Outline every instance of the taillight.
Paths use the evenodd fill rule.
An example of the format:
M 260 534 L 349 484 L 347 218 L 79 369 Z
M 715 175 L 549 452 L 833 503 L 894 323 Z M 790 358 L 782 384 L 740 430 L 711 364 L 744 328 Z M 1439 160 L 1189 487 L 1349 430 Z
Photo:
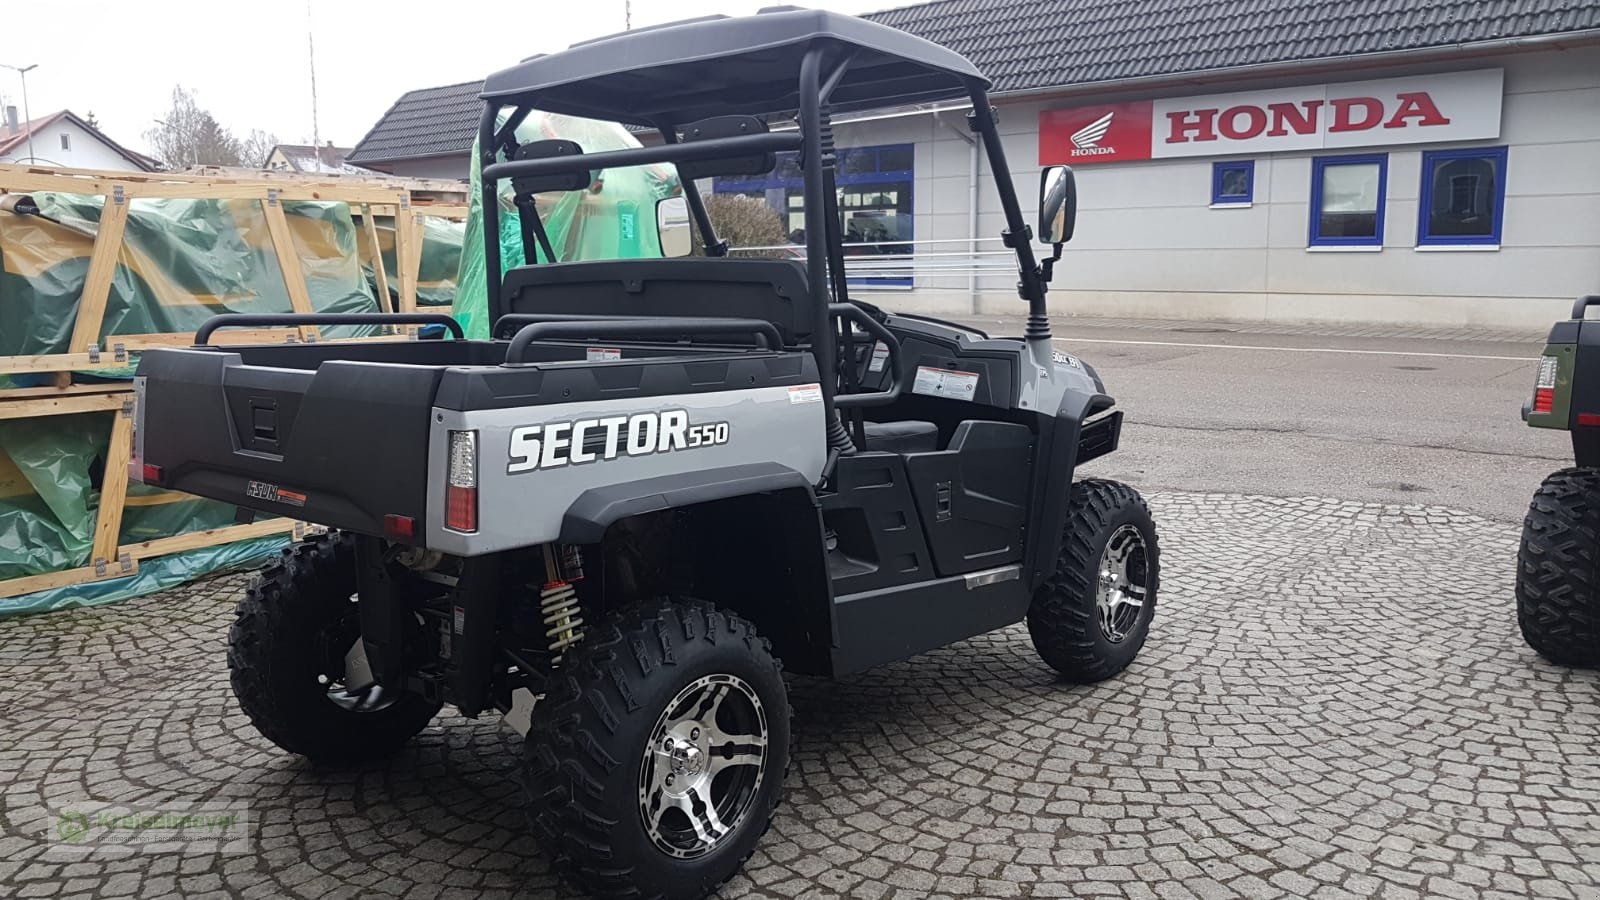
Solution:
M 1532 411 L 1537 414 L 1549 414 L 1554 411 L 1555 393 L 1558 369 L 1558 360 L 1556 356 L 1545 355 L 1541 357 L 1534 394 Z
M 445 527 L 454 531 L 471 533 L 478 529 L 477 479 L 477 431 L 453 431 L 449 431 L 449 457 L 445 501 Z

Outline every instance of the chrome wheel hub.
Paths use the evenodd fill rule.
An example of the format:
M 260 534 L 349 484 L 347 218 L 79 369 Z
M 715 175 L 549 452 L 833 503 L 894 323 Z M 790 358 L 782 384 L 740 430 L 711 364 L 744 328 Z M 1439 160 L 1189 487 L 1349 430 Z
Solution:
M 1103 552 L 1096 584 L 1096 606 L 1100 628 L 1106 639 L 1113 643 L 1120 643 L 1132 633 L 1140 618 L 1147 593 L 1147 557 L 1144 536 L 1133 524 L 1124 524 L 1114 531 Z
M 753 688 L 735 675 L 715 674 L 702 677 L 684 688 L 668 705 L 655 726 L 641 764 L 638 789 L 640 815 L 644 829 L 658 849 L 676 858 L 695 858 L 711 851 L 736 830 L 754 806 L 766 772 L 768 732 L 765 711 Z

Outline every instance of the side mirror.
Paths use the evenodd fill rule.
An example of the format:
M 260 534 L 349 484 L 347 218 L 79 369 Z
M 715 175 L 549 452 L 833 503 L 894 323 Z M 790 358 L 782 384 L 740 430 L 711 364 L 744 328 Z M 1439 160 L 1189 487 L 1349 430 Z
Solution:
M 1045 167 L 1041 173 L 1038 238 L 1044 243 L 1059 245 L 1070 240 L 1074 233 L 1077 203 L 1074 173 L 1069 166 L 1057 166 Z
M 690 255 L 692 248 L 691 229 L 687 201 L 683 196 L 660 199 L 656 207 L 656 213 L 659 241 L 663 257 L 668 258 L 682 257 Z

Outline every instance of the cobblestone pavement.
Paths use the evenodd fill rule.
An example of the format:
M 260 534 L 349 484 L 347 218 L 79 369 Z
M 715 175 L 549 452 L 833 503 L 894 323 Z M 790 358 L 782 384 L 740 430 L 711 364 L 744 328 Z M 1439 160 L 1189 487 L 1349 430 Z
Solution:
M 730 897 L 1323 896 L 1600 896 L 1600 700 L 1596 676 L 1544 665 L 1517 638 L 1510 595 L 1515 529 L 1437 508 L 1171 493 L 1152 498 L 1165 546 L 1163 592 L 1152 639 L 1129 672 L 1105 684 L 1075 688 L 1053 680 L 1018 627 L 836 683 L 800 680 L 793 685 L 798 739 L 786 806 L 745 872 L 723 891 Z M 141 895 L 347 896 L 477 894 L 571 897 L 524 837 L 513 779 L 521 741 L 496 721 L 443 718 L 394 760 L 356 769 L 316 769 L 267 745 L 237 712 L 227 684 L 222 646 L 239 575 L 114 607 L 0 623 L 0 896 Z M 209 801 L 251 806 L 259 827 L 248 855 L 71 859 L 46 842 L 46 809 L 88 800 L 157 806 Z

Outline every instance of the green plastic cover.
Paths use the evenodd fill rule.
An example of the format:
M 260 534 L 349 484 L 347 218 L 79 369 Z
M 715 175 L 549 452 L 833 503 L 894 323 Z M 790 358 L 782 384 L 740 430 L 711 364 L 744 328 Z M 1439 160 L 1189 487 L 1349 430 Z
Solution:
M 418 216 L 424 231 L 415 300 L 419 308 L 452 306 L 455 301 L 466 223 L 435 216 Z M 399 285 L 394 251 L 395 235 L 393 216 L 374 216 L 374 223 L 390 296 L 391 308 L 398 309 Z M 361 262 L 370 290 L 376 295 L 377 285 L 369 243 L 362 240 L 359 245 Z
M 137 199 L 132 199 L 100 335 L 189 332 L 217 313 L 285 313 L 293 311 L 260 203 L 252 200 Z M 38 216 L 0 211 L 0 356 L 67 353 L 104 201 L 102 197 L 57 193 L 35 193 Z M 323 312 L 369 312 L 378 309 L 357 256 L 357 233 L 347 205 L 338 203 L 288 202 L 283 207 L 314 311 Z M 368 328 L 327 330 L 329 337 L 374 333 Z
M 535 195 L 536 209 L 559 261 L 586 259 L 661 258 L 655 220 L 656 201 L 682 193 L 673 166 L 659 165 L 596 171 L 590 190 L 583 192 L 560 192 Z M 454 313 L 470 339 L 488 339 L 490 330 L 483 253 L 480 163 L 476 141 L 472 153 L 470 201 Z M 559 137 L 577 142 L 587 154 L 638 147 L 639 143 L 623 126 L 613 123 L 534 111 L 515 131 L 519 143 Z M 498 184 L 501 260 L 505 271 L 522 264 L 524 259 L 520 221 L 510 180 Z

